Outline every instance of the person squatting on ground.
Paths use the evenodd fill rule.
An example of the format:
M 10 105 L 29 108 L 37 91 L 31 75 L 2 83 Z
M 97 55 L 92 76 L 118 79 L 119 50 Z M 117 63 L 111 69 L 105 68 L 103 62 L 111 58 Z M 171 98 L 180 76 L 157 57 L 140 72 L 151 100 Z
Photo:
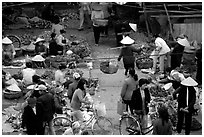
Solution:
M 68 98 L 70 99 L 70 103 L 71 102 L 73 95 L 78 85 L 79 81 L 81 77 L 80 74 L 75 72 L 73 75 L 74 80 L 73 81 L 69 86 L 67 96 L 68 94 Z
M 100 37 L 100 33 L 102 32 L 103 28 L 103 26 L 102 26 L 98 24 L 97 25 L 97 20 L 104 19 L 104 14 L 102 10 L 102 6 L 99 4 L 94 3 L 92 9 L 91 19 L 93 22 L 93 29 L 95 42 L 95 46 L 98 46 Z
M 125 46 L 123 47 L 122 48 L 120 54 L 118 58 L 118 61 L 122 60 L 120 59 L 123 58 L 123 62 L 125 70 L 125 75 L 127 75 L 128 71 L 130 68 L 134 69 L 135 67 L 135 61 L 134 52 L 140 52 L 141 50 L 142 49 L 138 49 L 132 46 L 132 45 L 134 42 L 135 41 L 128 36 L 127 36 L 120 42 Z
M 154 121 L 153 122 L 153 135 L 172 135 L 172 124 L 169 118 L 168 108 L 164 106 L 162 106 L 158 108 L 158 110 L 159 118 Z
M 55 112 L 58 114 L 63 114 L 63 107 L 67 106 L 66 105 L 66 103 L 64 99 L 63 98 L 63 88 L 59 87 L 58 86 L 55 90 L 54 98 L 55 106 Z
M 32 63 L 30 62 L 26 62 L 26 68 L 22 70 L 22 73 L 23 77 L 22 81 L 25 85 L 29 85 L 33 83 L 33 81 L 32 77 L 36 74 L 36 70 L 32 69 Z
M 198 84 L 195 80 L 190 77 L 187 78 L 181 82 L 181 86 L 175 91 L 174 90 L 173 96 L 175 100 L 177 97 L 178 104 L 178 108 L 177 112 L 178 114 L 177 131 L 179 135 L 181 132 L 182 131 L 184 118 L 185 118 L 185 135 L 189 135 L 191 130 L 192 114 L 194 111 L 194 105 L 196 101 L 196 91 L 194 87 L 195 86 L 199 85 Z M 178 93 L 178 97 L 177 95 Z
M 41 38 L 37 38 L 36 42 L 34 43 L 35 47 L 35 54 L 43 56 L 43 57 L 47 55 L 47 48 L 44 44 L 45 40 Z
M 61 86 L 66 82 L 65 75 L 63 72 L 66 68 L 66 65 L 62 64 L 60 64 L 59 68 L 55 73 L 55 79 L 56 85 Z
M 131 105 L 131 101 L 132 95 L 134 90 L 138 88 L 138 76 L 139 75 L 135 74 L 135 70 L 134 69 L 130 69 L 129 72 L 129 77 L 125 79 L 122 87 L 121 94 L 120 94 L 123 101 L 126 105 L 126 110 L 128 113 L 128 106 L 132 115 L 133 114 L 133 110 Z
M 3 37 L 2 44 L 2 58 L 3 60 L 1 61 L 8 61 L 8 62 L 12 61 L 14 57 L 16 54 L 14 46 L 12 41 L 7 37 L 5 37 L 4 39 Z
M 154 73 L 156 73 L 157 63 L 158 57 L 159 59 L 160 69 L 160 73 L 164 73 L 165 63 L 164 65 L 164 60 L 167 54 L 169 54 L 170 50 L 170 49 L 166 42 L 160 37 L 158 36 L 160 35 L 156 34 L 154 36 L 155 41 L 155 45 L 156 47 L 154 51 L 152 53 L 150 57 L 151 58 L 153 59 L 153 69 Z M 167 57 L 168 62 L 167 60 L 168 64 L 169 64 L 169 60 Z
M 55 116 L 53 116 L 55 112 L 55 105 L 54 98 L 52 94 L 48 92 L 47 87 L 43 85 L 39 85 L 38 87 L 41 95 L 37 100 L 37 104 L 39 107 L 39 111 L 40 115 L 39 113 L 41 120 L 39 121 L 42 121 L 43 127 L 42 134 L 44 134 L 46 124 L 48 124 L 48 129 L 49 127 L 48 131 L 50 135 L 55 135 L 55 133 L 53 125 L 53 117 Z
M 141 122 L 144 127 L 146 126 L 147 122 L 146 120 L 148 112 L 149 112 L 148 103 L 150 103 L 151 98 L 150 95 L 149 88 L 148 90 L 147 86 L 149 83 L 150 82 L 146 79 L 142 78 L 139 81 L 139 88 L 135 89 L 133 92 L 131 100 L 131 105 L 136 114 L 140 115 L 142 120 Z
M 84 121 L 84 119 L 82 113 L 80 109 L 82 107 L 82 103 L 88 104 L 91 103 L 87 101 L 85 97 L 86 95 L 87 89 L 88 91 L 87 86 L 88 82 L 84 79 L 81 78 L 79 82 L 78 83 L 77 88 L 74 93 L 72 99 L 71 103 L 71 107 L 73 111 L 73 117 L 75 121 Z
M 88 2 L 80 2 L 80 7 L 79 11 L 80 17 L 79 15 L 80 19 L 80 22 L 78 30 L 80 31 L 84 29 L 84 27 L 83 27 L 85 20 L 87 22 L 88 28 L 91 28 L 91 18 L 90 20 L 91 9 L 90 4 L 92 3 Z

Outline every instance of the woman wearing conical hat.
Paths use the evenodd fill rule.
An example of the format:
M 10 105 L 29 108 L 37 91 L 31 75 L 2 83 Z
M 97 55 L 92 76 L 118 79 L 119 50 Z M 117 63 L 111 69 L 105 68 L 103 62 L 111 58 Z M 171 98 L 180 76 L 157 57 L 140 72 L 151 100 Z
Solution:
M 190 134 L 192 118 L 192 114 L 194 111 L 194 105 L 196 101 L 196 91 L 194 87 L 195 86 L 199 85 L 198 84 L 195 80 L 190 77 L 188 77 L 181 82 L 181 86 L 173 93 L 173 97 L 176 98 L 177 98 L 178 104 L 178 115 L 177 130 L 178 134 L 180 134 L 183 127 L 183 122 L 185 116 L 185 134 L 188 135 Z M 178 97 L 177 95 L 178 93 Z
M 5 60 L 8 61 L 12 61 L 12 60 L 16 54 L 15 49 L 12 43 L 13 43 L 8 37 L 4 37 L 6 38 L 3 38 L 2 43 L 2 58 L 4 62 Z
M 174 47 L 171 53 L 171 69 L 175 69 L 176 67 L 180 67 L 183 54 L 185 46 L 186 47 L 190 47 L 190 45 L 187 39 L 187 36 L 185 35 L 179 35 L 177 38 L 176 43 L 175 41 L 175 45 L 173 44 L 170 45 L 174 45 Z

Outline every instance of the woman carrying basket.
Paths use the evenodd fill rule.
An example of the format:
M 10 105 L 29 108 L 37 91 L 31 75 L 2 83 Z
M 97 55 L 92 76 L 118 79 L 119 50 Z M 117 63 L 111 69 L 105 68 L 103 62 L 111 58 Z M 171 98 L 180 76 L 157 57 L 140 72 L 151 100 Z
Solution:
M 127 75 L 128 71 L 130 68 L 134 69 L 135 65 L 135 57 L 133 56 L 133 52 L 140 52 L 141 50 L 142 49 L 138 49 L 132 46 L 131 46 L 134 42 L 135 41 L 128 36 L 127 36 L 120 42 L 124 45 L 126 46 L 122 47 L 121 52 L 118 58 L 118 61 L 120 61 L 123 56 L 123 62 L 125 70 L 125 75 Z

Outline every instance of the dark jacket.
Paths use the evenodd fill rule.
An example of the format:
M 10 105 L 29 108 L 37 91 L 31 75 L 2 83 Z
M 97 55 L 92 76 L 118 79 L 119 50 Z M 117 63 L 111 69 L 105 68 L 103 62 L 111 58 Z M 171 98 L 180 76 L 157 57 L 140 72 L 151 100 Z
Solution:
M 173 94 L 174 99 L 176 98 L 176 94 L 178 94 L 178 99 L 177 97 L 178 105 L 178 110 L 180 110 L 180 108 L 183 108 L 187 107 L 186 98 L 187 98 L 187 86 L 183 86 L 183 84 L 181 87 L 176 90 Z M 188 102 L 188 110 L 189 112 L 193 112 L 194 110 L 194 106 L 196 99 L 196 92 L 194 88 L 195 87 L 188 87 L 189 92 L 189 96 L 188 97 L 189 97 Z
M 170 120 L 169 119 L 168 123 L 166 122 L 165 121 L 163 126 L 162 124 L 162 119 L 159 118 L 153 122 L 153 135 L 172 135 L 172 124 Z
M 45 94 L 40 96 L 37 100 L 37 102 L 39 106 L 39 110 L 41 114 L 42 118 L 43 121 L 48 122 L 53 119 L 53 116 L 55 112 L 55 104 L 53 95 L 50 93 L 45 93 Z
M 27 131 L 28 136 L 29 135 L 33 135 L 37 134 L 38 120 L 37 116 L 34 112 L 32 108 L 28 105 L 24 108 L 24 112 L 22 116 L 22 122 L 23 120 L 22 124 L 23 122 L 22 128 L 26 127 Z
M 134 110 L 142 110 L 142 99 L 140 91 L 140 88 L 139 88 L 135 90 L 134 90 L 132 95 L 131 104 Z M 150 101 L 151 97 L 150 96 L 149 90 L 147 88 L 144 90 L 145 96 L 145 109 L 147 114 L 149 112 L 149 108 L 147 106 Z
M 61 98 L 60 96 L 56 94 L 54 95 L 55 107 L 55 111 L 57 114 L 61 114 L 63 113 L 62 109 L 64 105 L 65 106 L 66 105 L 65 101 L 62 100 L 62 96 Z
M 132 46 L 127 46 L 123 48 L 122 47 L 121 52 L 118 58 L 118 61 L 120 61 L 123 56 L 123 63 L 126 64 L 133 64 L 135 62 L 135 58 L 133 53 L 135 52 L 139 52 L 142 50 L 140 49 L 135 48 Z
M 49 44 L 49 55 L 58 55 L 58 49 L 57 51 L 58 46 L 55 40 L 51 40 Z

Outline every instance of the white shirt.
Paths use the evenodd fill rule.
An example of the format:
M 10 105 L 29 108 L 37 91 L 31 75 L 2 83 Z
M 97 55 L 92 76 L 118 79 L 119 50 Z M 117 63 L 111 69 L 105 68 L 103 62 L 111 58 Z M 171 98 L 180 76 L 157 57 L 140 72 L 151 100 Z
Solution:
M 104 19 L 104 13 L 101 9 L 101 11 L 92 11 L 91 18 L 91 20 L 98 19 Z M 94 26 L 98 26 L 99 25 L 94 24 L 94 21 L 93 24 Z
M 55 73 L 55 80 L 57 84 L 61 84 L 65 82 L 64 76 L 65 77 L 64 73 L 60 70 L 57 70 Z
M 64 29 L 64 27 L 62 25 L 58 24 L 53 24 L 52 27 L 52 32 L 56 33 L 56 36 L 59 36 L 60 34 L 60 30 Z
M 140 91 L 142 99 L 146 98 L 145 97 L 145 95 L 144 90 L 140 89 Z
M 170 52 L 170 49 L 166 42 L 161 38 L 159 37 L 157 37 L 155 41 L 155 44 L 157 48 L 160 48 L 161 46 L 161 49 L 159 53 L 159 55 L 166 54 L 168 52 Z
M 28 84 L 32 84 L 33 83 L 32 78 L 32 76 L 36 74 L 36 71 L 33 69 L 31 68 L 27 68 L 22 70 L 23 78 L 23 82 L 27 85 Z
M 66 40 L 65 39 L 61 34 L 57 37 L 56 41 L 58 45 L 63 46 L 66 44 L 62 43 L 62 40 Z

